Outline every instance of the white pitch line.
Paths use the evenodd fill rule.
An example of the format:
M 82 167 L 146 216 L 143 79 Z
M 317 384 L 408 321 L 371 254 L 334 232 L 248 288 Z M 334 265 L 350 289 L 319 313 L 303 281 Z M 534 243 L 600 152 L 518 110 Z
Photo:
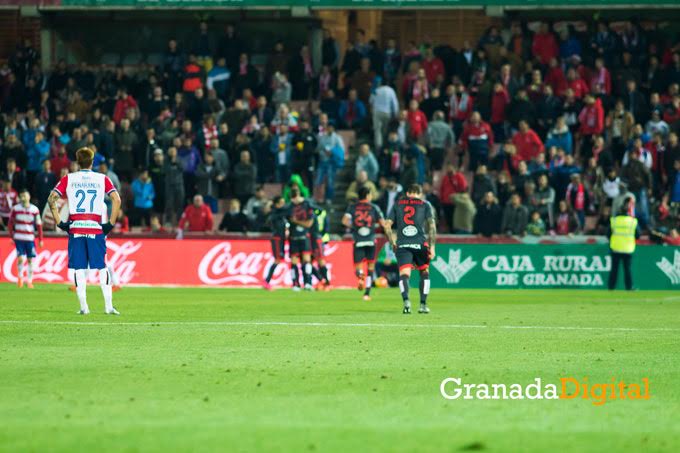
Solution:
M 434 324 L 366 323 L 299 322 L 259 321 L 248 322 L 230 321 L 183 321 L 113 322 L 62 321 L 26 320 L 0 320 L 0 324 L 33 325 L 105 326 L 135 326 L 148 327 L 171 326 L 261 326 L 322 327 L 357 327 L 380 328 L 427 328 L 460 329 L 483 329 L 530 330 L 599 331 L 646 332 L 680 332 L 680 328 L 669 328 L 661 327 L 655 328 L 619 327 L 577 326 L 495 325 Z

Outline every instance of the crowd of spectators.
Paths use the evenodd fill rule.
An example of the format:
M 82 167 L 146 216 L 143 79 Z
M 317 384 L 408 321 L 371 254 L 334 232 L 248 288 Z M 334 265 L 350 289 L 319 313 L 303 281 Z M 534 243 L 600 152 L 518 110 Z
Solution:
M 510 22 L 505 28 L 490 27 L 476 43 L 465 42 L 458 50 L 445 43 L 387 41 L 383 49 L 360 29 L 343 47 L 325 30 L 318 62 L 306 44 L 289 50 L 277 41 L 263 66 L 252 65 L 247 37 L 230 24 L 222 32 L 202 21 L 193 42 L 169 41 L 160 67 L 143 64 L 133 68 L 59 63 L 43 73 L 39 55 L 28 41 L 20 45 L 0 72 L 1 137 L 0 160 L 0 222 L 16 190 L 27 187 L 41 208 L 59 177 L 75 169 L 74 152 L 84 145 L 96 150 L 95 169 L 107 174 L 123 194 L 125 218 L 119 228 L 141 227 L 149 231 L 179 228 L 194 231 L 214 231 L 213 213 L 225 212 L 217 229 L 227 231 L 266 231 L 266 214 L 271 207 L 262 185 L 279 182 L 285 197 L 292 183 L 331 206 L 339 172 L 351 155 L 355 179 L 345 194 L 347 202 L 356 199 L 358 188 L 367 185 L 384 211 L 389 210 L 403 187 L 419 182 L 439 214 L 443 232 L 485 235 L 602 234 L 626 197 L 633 197 L 641 228 L 663 238 L 677 237 L 680 201 L 680 43 L 653 26 L 645 28 L 631 21 L 613 26 L 601 20 L 580 30 L 568 24 Z M 341 131 L 353 130 L 360 144 L 350 154 Z M 309 108 L 296 110 L 292 101 L 309 101 Z

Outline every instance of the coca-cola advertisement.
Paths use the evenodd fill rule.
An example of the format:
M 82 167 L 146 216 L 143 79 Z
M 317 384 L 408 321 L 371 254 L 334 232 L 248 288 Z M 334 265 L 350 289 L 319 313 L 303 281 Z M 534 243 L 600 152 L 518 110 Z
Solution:
M 254 287 L 262 285 L 273 258 L 269 241 L 261 239 L 246 240 L 190 239 L 181 240 L 141 238 L 117 238 L 107 240 L 107 263 L 115 272 L 121 284 L 146 285 L 209 286 Z M 37 248 L 34 263 L 34 281 L 38 283 L 68 283 L 70 279 L 68 268 L 67 238 L 45 238 L 43 248 Z M 350 287 L 356 282 L 352 262 L 352 243 L 345 241 L 332 241 L 326 245 L 326 260 L 333 287 Z M 0 241 L 0 281 L 17 282 L 16 253 L 13 241 L 3 237 Z M 289 286 L 291 282 L 288 263 L 278 266 L 271 282 L 273 286 Z M 96 276 L 92 275 L 93 281 L 98 281 Z

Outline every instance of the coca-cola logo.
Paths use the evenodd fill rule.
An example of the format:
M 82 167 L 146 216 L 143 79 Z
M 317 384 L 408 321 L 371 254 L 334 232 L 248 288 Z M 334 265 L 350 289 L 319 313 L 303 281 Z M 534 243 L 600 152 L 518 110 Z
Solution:
M 36 256 L 33 260 L 34 281 L 43 281 L 52 283 L 68 281 L 71 277 L 68 272 L 68 251 L 63 249 L 51 250 L 44 248 L 36 252 Z M 120 283 L 128 283 L 133 280 L 136 261 L 128 259 L 143 246 L 141 242 L 127 241 L 120 243 L 107 240 L 107 263 L 117 274 Z M 16 273 L 16 261 L 17 257 L 16 250 L 12 250 L 3 262 L 2 271 L 5 278 L 10 282 L 14 282 L 18 280 Z M 99 278 L 96 272 L 90 272 L 89 279 L 90 283 L 99 283 Z
M 210 285 L 224 285 L 233 284 L 246 285 L 261 284 L 265 279 L 267 270 L 275 262 L 271 252 L 256 252 L 232 251 L 232 244 L 228 241 L 213 246 L 203 257 L 198 268 L 198 276 L 202 283 Z M 287 285 L 291 283 L 287 263 L 278 266 L 271 280 L 271 285 Z M 326 245 L 325 253 L 327 257 L 333 254 L 338 248 L 337 244 Z M 332 267 L 328 264 L 329 273 Z

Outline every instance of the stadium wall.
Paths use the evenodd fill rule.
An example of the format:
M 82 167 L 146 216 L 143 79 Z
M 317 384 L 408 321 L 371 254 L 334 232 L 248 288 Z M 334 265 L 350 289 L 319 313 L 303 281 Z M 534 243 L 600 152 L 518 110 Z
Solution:
M 510 243 L 478 244 L 466 242 L 462 243 L 440 243 L 430 270 L 433 288 L 566 288 L 605 289 L 611 264 L 607 244 L 532 244 Z M 257 287 L 261 286 L 267 270 L 273 261 L 268 239 L 185 239 L 180 242 L 174 239 L 128 238 L 108 240 L 108 263 L 113 266 L 123 285 Z M 680 248 L 649 245 L 638 247 L 633 262 L 636 287 L 640 289 L 680 289 Z M 67 244 L 66 237 L 47 238 L 35 261 L 35 281 L 41 283 L 69 283 Z M 326 250 L 328 267 L 335 287 L 354 287 L 356 280 L 352 263 L 352 241 L 330 241 Z M 3 238 L 0 242 L 0 281 L 16 282 L 16 254 L 12 241 Z M 272 282 L 275 286 L 290 285 L 288 265 L 278 267 Z M 98 278 L 93 274 L 93 284 Z

